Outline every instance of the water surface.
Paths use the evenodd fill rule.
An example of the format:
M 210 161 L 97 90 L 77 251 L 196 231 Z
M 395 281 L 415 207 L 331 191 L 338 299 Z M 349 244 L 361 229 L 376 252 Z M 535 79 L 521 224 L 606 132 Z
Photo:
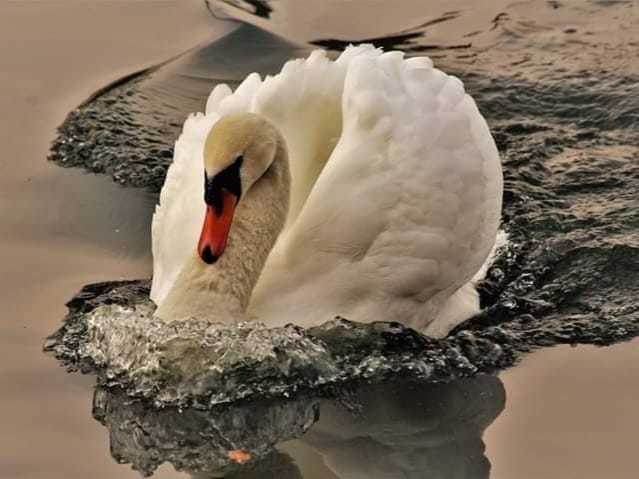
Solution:
M 294 2 L 238 2 L 252 13 L 225 11 L 288 39 L 277 39 L 254 28 L 214 20 L 199 2 L 116 3 L 82 4 L 58 1 L 49 3 L 9 2 L 0 6 L 2 58 L 3 119 L 2 202 L 2 335 L 0 477 L 137 477 L 126 465 L 119 466 L 109 457 L 109 445 L 119 461 L 136 462 L 124 451 L 147 453 L 153 436 L 120 428 L 110 435 L 91 415 L 91 378 L 69 375 L 40 353 L 41 339 L 57 327 L 65 300 L 87 282 L 149 276 L 148 223 L 154 196 L 146 191 L 120 188 L 105 177 L 88 176 L 43 162 L 55 129 L 66 113 L 109 82 L 158 64 L 201 42 L 204 48 L 118 85 L 77 111 L 81 121 L 66 125 L 81 141 L 88 132 L 76 128 L 91 113 L 90 143 L 60 149 L 70 163 L 113 175 L 120 183 L 158 188 L 184 114 L 195 109 L 215 81 L 238 81 L 247 71 L 276 71 L 285 59 L 307 49 L 303 41 L 338 49 L 346 42 L 366 40 L 436 57 L 441 67 L 460 75 L 488 118 L 502 153 L 507 181 L 505 218 L 519 248 L 485 287 L 484 300 L 494 306 L 473 331 L 482 332 L 499 323 L 490 340 L 499 341 L 499 330 L 519 332 L 524 346 L 581 342 L 610 343 L 636 335 L 637 251 L 637 64 L 632 55 L 637 46 L 637 7 L 631 2 L 489 2 L 480 9 L 461 2 L 406 3 L 406 10 L 387 10 L 387 2 L 372 2 L 355 13 L 356 25 L 345 25 L 344 9 L 358 6 L 328 2 L 300 11 Z M 125 408 L 134 402 L 97 391 L 93 415 L 108 426 L 119 423 L 103 411 L 110 409 L 155 431 L 169 455 L 152 458 L 167 460 L 201 478 L 218 475 L 221 465 L 204 457 L 223 458 L 222 468 L 243 459 L 243 453 L 228 455 L 238 444 L 265 458 L 234 473 L 236 477 L 372 477 L 385 472 L 387 477 L 488 477 L 499 478 L 578 477 L 635 478 L 632 444 L 639 417 L 634 407 L 638 393 L 636 341 L 609 348 L 563 346 L 535 353 L 497 378 L 481 376 L 444 385 L 393 383 L 339 391 L 339 402 L 312 396 L 219 410 L 213 425 L 242 424 L 229 443 L 202 440 L 196 427 L 172 445 L 163 434 L 177 431 L 165 427 L 151 407 Z M 264 447 L 301 434 L 316 418 L 320 421 L 302 438 L 283 443 L 275 453 Z M 210 456 L 195 455 L 197 465 L 188 463 L 190 447 L 211 447 Z M 236 38 L 235 63 L 222 60 Z M 196 426 L 203 413 L 186 413 L 194 422 L 172 424 Z M 181 477 L 164 466 L 157 477 Z M 104 111 L 117 113 L 112 123 L 105 122 Z M 116 132 L 120 119 L 132 120 Z
M 43 340 L 58 325 L 60 316 L 65 314 L 65 301 L 85 283 L 109 279 L 145 276 L 151 273 L 148 230 L 153 201 L 145 191 L 122 189 L 106 177 L 89 176 L 80 171 L 63 170 L 45 160 L 56 128 L 69 112 L 100 87 L 128 73 L 161 62 L 211 37 L 210 17 L 200 2 L 156 2 L 152 13 L 147 2 L 0 2 L 0 143 L 3 149 L 0 158 L 0 301 L 2 312 L 0 327 L 0 478 L 85 478 L 140 477 L 112 461 L 101 426 L 89 419 L 92 379 L 69 375 L 41 352 Z M 190 29 L 182 29 L 182 22 L 190 24 Z

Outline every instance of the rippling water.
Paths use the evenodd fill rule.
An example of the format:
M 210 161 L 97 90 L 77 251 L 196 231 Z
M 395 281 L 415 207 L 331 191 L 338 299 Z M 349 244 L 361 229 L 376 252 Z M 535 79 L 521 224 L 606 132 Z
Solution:
M 410 477 L 432 471 L 444 477 L 489 477 L 480 434 L 503 407 L 498 379 L 481 377 L 439 386 L 418 383 L 407 399 L 391 399 L 395 386 L 365 386 L 363 392 L 349 380 L 383 379 L 399 372 L 439 382 L 509 367 L 530 350 L 562 343 L 610 344 L 635 337 L 639 328 L 639 245 L 638 238 L 639 128 L 638 8 L 634 2 L 610 1 L 491 2 L 468 6 L 466 2 L 408 2 L 399 9 L 387 2 L 322 2 L 315 5 L 292 2 L 208 2 L 213 15 L 240 19 L 248 24 L 226 26 L 230 33 L 177 59 L 109 86 L 69 115 L 53 147 L 51 158 L 60 164 L 112 175 L 120 183 L 159 191 L 184 115 L 202 108 L 207 94 L 217 82 L 238 83 L 248 72 L 273 73 L 290 57 L 305 55 L 316 44 L 336 51 L 350 42 L 366 42 L 435 58 L 439 68 L 459 76 L 491 125 L 504 163 L 505 185 L 504 224 L 513 241 L 491 269 L 480 291 L 486 311 L 442 341 L 426 340 L 396 325 L 364 327 L 344 322 L 330 323 L 315 331 L 280 331 L 277 340 L 289 341 L 291 354 L 317 347 L 317 358 L 300 358 L 314 369 L 310 374 L 294 375 L 280 367 L 292 358 L 276 357 L 266 375 L 251 375 L 251 355 L 239 356 L 220 376 L 197 377 L 190 390 L 160 399 L 165 404 L 187 404 L 194 396 L 199 407 L 260 393 L 293 393 L 303 386 L 315 393 L 288 403 L 255 403 L 265 409 L 265 424 L 248 426 L 241 422 L 239 437 L 229 439 L 215 410 L 188 413 L 206 429 L 213 423 L 222 443 L 206 442 L 212 453 L 182 447 L 200 435 L 199 429 L 171 430 L 145 405 L 126 410 L 123 393 L 97 392 L 95 416 L 111 429 L 114 456 L 147 472 L 165 460 L 203 477 L 233 470 L 250 455 L 236 477 L 257 477 L 280 467 L 282 477 L 312 477 L 312 468 L 300 470 L 291 458 L 270 448 L 276 442 L 303 434 L 317 409 L 333 412 L 303 437 L 319 453 L 336 477 L 348 477 L 356 469 L 367 478 L 386 471 L 388 477 Z M 118 308 L 130 328 L 149 309 L 148 286 L 145 281 L 89 286 L 72 302 L 66 325 L 48 345 L 66 364 L 88 370 L 99 369 L 104 384 L 118 384 L 144 397 L 157 399 L 158 384 L 181 384 L 192 363 L 154 369 L 150 384 L 142 388 L 122 371 L 136 360 L 102 341 L 117 330 L 100 320 Z M 393 404 L 410 405 L 420 397 L 414 404 L 444 404 L 441 410 L 395 418 L 377 427 L 368 408 L 368 393 L 382 396 L 377 406 L 393 413 Z M 330 401 L 319 406 L 314 394 L 340 398 L 346 409 L 363 409 L 362 416 L 340 416 Z M 446 432 L 429 436 L 434 429 L 422 428 L 421 421 L 439 421 Z M 188 463 L 193 454 L 208 454 L 209 465 Z M 469 412 L 478 421 L 464 420 L 464 405 L 480 408 Z M 221 410 L 233 420 L 241 421 L 244 412 Z M 177 358 L 182 345 L 171 342 L 168 350 Z M 360 417 L 365 424 L 345 425 L 351 417 Z M 470 428 L 466 433 L 456 427 L 457 419 Z M 152 349 L 169 337 L 161 332 Z M 266 350 L 274 344 L 272 336 L 264 344 Z

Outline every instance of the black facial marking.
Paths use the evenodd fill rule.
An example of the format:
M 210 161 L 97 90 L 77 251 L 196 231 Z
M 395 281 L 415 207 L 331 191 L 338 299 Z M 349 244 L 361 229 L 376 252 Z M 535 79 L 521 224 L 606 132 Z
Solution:
M 239 199 L 241 195 L 241 189 L 240 170 L 243 160 L 243 156 L 239 156 L 235 162 L 211 178 L 208 177 L 205 170 L 205 190 L 204 199 L 207 204 L 213 207 L 219 216 L 222 212 L 223 205 L 222 198 L 222 188 L 236 196 Z

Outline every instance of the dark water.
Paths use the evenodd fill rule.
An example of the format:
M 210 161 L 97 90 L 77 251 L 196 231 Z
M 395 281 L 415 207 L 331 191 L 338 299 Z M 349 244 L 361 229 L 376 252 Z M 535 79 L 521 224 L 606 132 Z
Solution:
M 330 477 L 428 477 L 473 478 L 488 477 L 490 464 L 484 455 L 483 431 L 504 408 L 505 396 L 502 382 L 494 376 L 481 376 L 446 384 L 434 384 L 404 381 L 395 381 L 381 385 L 366 385 L 350 389 L 341 404 L 300 395 L 293 399 L 242 403 L 206 411 L 167 408 L 159 410 L 130 399 L 120 391 L 97 388 L 94 395 L 93 415 L 110 431 L 111 451 L 116 460 L 128 463 L 146 475 L 166 461 L 197 477 L 275 477 L 283 479 L 306 477 L 289 453 L 273 450 L 280 441 L 300 437 L 298 443 L 289 443 L 289 448 L 308 446 L 323 456 Z
M 470 7 L 464 2 L 406 2 L 402 9 L 380 2 L 324 2 L 320 5 L 279 2 L 209 2 L 214 15 L 230 15 L 254 24 L 240 26 L 227 35 L 176 60 L 116 84 L 71 113 L 53 147 L 52 158 L 58 163 L 110 174 L 121 184 L 159 189 L 172 154 L 171 147 L 186 113 L 203 109 L 203 101 L 215 82 L 236 83 L 251 71 L 274 72 L 290 57 L 306 54 L 311 44 L 337 50 L 350 42 L 369 42 L 435 58 L 438 67 L 461 78 L 490 124 L 503 159 L 505 179 L 504 225 L 513 240 L 489 273 L 481 292 L 486 311 L 442 341 L 427 341 L 397 326 L 381 325 L 376 329 L 327 325 L 323 331 L 301 332 L 306 341 L 323 340 L 330 355 L 340 357 L 339 369 L 351 371 L 336 387 L 315 372 L 305 385 L 314 389 L 289 401 L 247 403 L 206 411 L 166 409 L 160 413 L 117 392 L 96 391 L 94 416 L 110 428 L 113 456 L 147 472 L 165 460 L 199 477 L 215 477 L 223 472 L 235 477 L 489 477 L 489 467 L 481 434 L 505 406 L 503 388 L 498 378 L 476 374 L 499 370 L 515 363 L 528 351 L 563 343 L 608 345 L 635 337 L 639 328 L 639 242 L 637 237 L 639 169 L 639 60 L 639 10 L 635 2 L 494 2 Z M 57 354 L 67 362 L 91 369 L 75 343 L 85 339 L 83 320 L 89 310 L 104 303 L 144 304 L 145 283 L 91 287 L 72 303 L 72 314 Z M 431 380 L 450 380 L 462 376 L 476 376 L 442 385 L 415 382 L 363 385 L 350 379 L 384 379 L 399 371 Z M 301 384 L 270 376 L 249 382 L 249 392 L 293 392 Z M 632 464 L 613 462 L 603 469 L 609 477 L 635 477 Z M 319 411 L 321 419 L 301 440 L 272 451 L 274 443 L 302 435 Z M 536 477 L 525 468 L 498 477 Z M 362 339 L 357 352 L 343 350 L 354 337 Z M 238 378 L 232 372 L 215 386 Z M 119 376 L 102 379 L 127 385 Z M 309 458 L 308 447 L 323 459 Z M 632 409 L 618 413 L 637 417 Z M 317 398 L 318 393 L 339 402 Z

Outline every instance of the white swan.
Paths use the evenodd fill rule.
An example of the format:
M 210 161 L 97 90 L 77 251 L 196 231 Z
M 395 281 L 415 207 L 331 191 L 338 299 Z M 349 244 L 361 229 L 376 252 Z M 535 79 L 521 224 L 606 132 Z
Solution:
M 151 297 L 159 306 L 157 315 L 168 320 L 196 316 L 216 321 L 236 321 L 250 316 L 275 326 L 291 322 L 305 326 L 319 324 L 338 315 L 357 321 L 398 321 L 432 336 L 441 336 L 479 310 L 478 296 L 471 279 L 480 271 L 494 245 L 501 215 L 502 175 L 498 152 L 484 119 L 458 79 L 434 68 L 428 57 L 405 59 L 400 52 L 384 52 L 369 45 L 348 48 L 333 62 L 321 51 L 314 51 L 308 59 L 289 61 L 278 75 L 263 79 L 252 73 L 233 93 L 227 85 L 217 86 L 210 95 L 205 114 L 195 114 L 185 122 L 153 221 L 154 274 Z M 205 186 L 202 164 L 206 169 L 206 206 L 203 201 Z

